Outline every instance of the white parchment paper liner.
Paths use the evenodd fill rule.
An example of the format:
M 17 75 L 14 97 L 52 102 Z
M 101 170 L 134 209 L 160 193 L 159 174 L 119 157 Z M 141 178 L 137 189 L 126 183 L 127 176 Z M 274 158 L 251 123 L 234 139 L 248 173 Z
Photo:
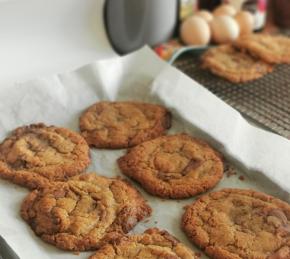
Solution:
M 290 184 L 290 141 L 284 138 L 252 126 L 235 110 L 226 104 L 199 84 L 159 59 L 148 47 L 126 57 L 100 61 L 86 66 L 74 71 L 43 78 L 39 78 L 23 83 L 16 83 L 13 87 L 2 85 L 0 89 L 0 136 L 2 140 L 13 128 L 21 125 L 39 122 L 67 127 L 78 131 L 78 117 L 85 108 L 99 100 L 137 100 L 163 104 L 172 111 L 174 119 L 172 128 L 168 133 L 185 132 L 206 139 L 229 159 L 235 166 L 240 168 L 240 174 L 245 174 L 247 180 L 241 181 L 236 177 L 224 178 L 215 189 L 226 187 L 251 188 L 269 193 L 289 201 Z M 43 242 L 36 236 L 19 216 L 20 204 L 28 191 L 0 179 L 0 233 L 22 259 L 49 259 L 87 258 L 91 253 L 82 253 L 76 256 L 71 253 L 59 250 Z M 194 249 L 180 229 L 180 218 L 183 212 L 183 206 L 190 203 L 193 199 L 179 201 L 159 199 L 144 193 L 140 187 L 135 184 L 148 200 L 154 211 L 150 220 L 139 224 L 132 232 L 140 232 L 149 227 L 157 226 L 169 231 Z M 96 171 L 102 175 L 111 176 L 121 175 L 115 161 L 125 150 L 110 151 L 91 149 L 92 163 L 88 171 Z

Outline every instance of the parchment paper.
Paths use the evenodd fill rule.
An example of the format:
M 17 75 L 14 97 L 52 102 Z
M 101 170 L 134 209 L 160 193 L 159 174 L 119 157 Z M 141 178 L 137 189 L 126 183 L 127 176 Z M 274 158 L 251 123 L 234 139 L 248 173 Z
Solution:
M 2 85 L 0 89 L 0 138 L 2 139 L 14 128 L 21 125 L 39 122 L 67 127 L 78 131 L 78 119 L 80 114 L 90 105 L 100 100 L 137 100 L 163 104 L 173 112 L 173 126 L 169 133 L 186 132 L 195 136 L 204 138 L 219 150 L 236 167 L 240 168 L 238 176 L 225 177 L 214 190 L 226 187 L 253 188 L 279 197 L 289 202 L 290 183 L 290 142 L 284 138 L 249 125 L 240 114 L 197 83 L 156 57 L 152 51 L 145 47 L 141 50 L 126 57 L 100 61 L 81 68 L 75 71 L 15 84 L 13 87 Z M 77 256 L 69 252 L 65 252 L 43 242 L 36 236 L 19 216 L 20 204 L 28 191 L 6 181 L 0 180 L 0 233 L 22 259 L 42 259 L 53 258 L 57 259 L 80 258 L 87 258 L 91 253 L 82 253 Z M 191 247 L 192 249 L 197 250 L 186 238 L 180 229 L 180 221 L 184 205 L 191 203 L 194 199 L 186 199 L 181 201 L 171 200 L 163 200 L 149 195 L 143 192 L 142 187 L 135 185 L 148 200 L 153 209 L 153 214 L 149 221 L 141 223 L 132 231 L 136 233 L 142 232 L 147 228 L 156 226 L 167 230 Z M 100 175 L 111 176 L 121 175 L 115 160 L 123 154 L 125 150 L 114 151 L 91 149 L 92 163 L 87 171 L 97 171 Z M 245 176 L 244 182 L 238 178 L 241 174 Z

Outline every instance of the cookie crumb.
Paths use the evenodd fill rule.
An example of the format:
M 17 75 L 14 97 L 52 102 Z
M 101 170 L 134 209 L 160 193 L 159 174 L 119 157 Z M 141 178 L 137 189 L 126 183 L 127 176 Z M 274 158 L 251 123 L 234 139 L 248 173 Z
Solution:
M 190 205 L 187 205 L 183 206 L 183 209 L 186 210 L 189 206 Z
M 239 175 L 239 180 L 244 181 L 245 179 L 245 177 L 241 175 L 240 177 Z
M 226 163 L 224 171 L 227 177 L 228 178 L 232 176 L 237 175 L 237 173 L 233 167 L 227 164 Z
M 79 251 L 76 251 L 72 253 L 77 256 L 81 254 L 80 253 Z
M 231 176 L 237 175 L 237 173 L 233 171 L 229 171 L 231 172 L 227 172 L 226 175 L 229 179 Z

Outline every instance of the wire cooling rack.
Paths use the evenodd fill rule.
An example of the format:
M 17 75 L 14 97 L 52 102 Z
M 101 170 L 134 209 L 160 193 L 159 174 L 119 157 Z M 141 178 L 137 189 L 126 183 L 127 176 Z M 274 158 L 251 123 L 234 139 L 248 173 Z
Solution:
M 234 84 L 227 81 L 212 74 L 208 71 L 201 69 L 200 64 L 200 53 L 186 53 L 174 62 L 174 65 L 179 69 L 207 88 L 227 103 L 257 123 L 285 137 L 290 139 L 290 65 L 276 65 L 273 72 L 257 80 L 241 84 Z

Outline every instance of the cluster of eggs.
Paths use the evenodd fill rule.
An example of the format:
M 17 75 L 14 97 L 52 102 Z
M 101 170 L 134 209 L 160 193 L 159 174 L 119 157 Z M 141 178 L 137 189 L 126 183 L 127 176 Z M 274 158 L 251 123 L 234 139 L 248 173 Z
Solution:
M 254 25 L 254 18 L 252 14 L 246 11 L 237 11 L 234 7 L 228 4 L 225 4 L 218 7 L 211 13 L 205 10 L 201 10 L 197 12 L 192 16 L 188 18 L 181 24 L 180 31 L 180 35 L 183 42 L 188 45 L 207 45 L 211 40 L 215 43 L 220 44 L 228 43 L 234 41 L 241 35 L 252 33 Z

